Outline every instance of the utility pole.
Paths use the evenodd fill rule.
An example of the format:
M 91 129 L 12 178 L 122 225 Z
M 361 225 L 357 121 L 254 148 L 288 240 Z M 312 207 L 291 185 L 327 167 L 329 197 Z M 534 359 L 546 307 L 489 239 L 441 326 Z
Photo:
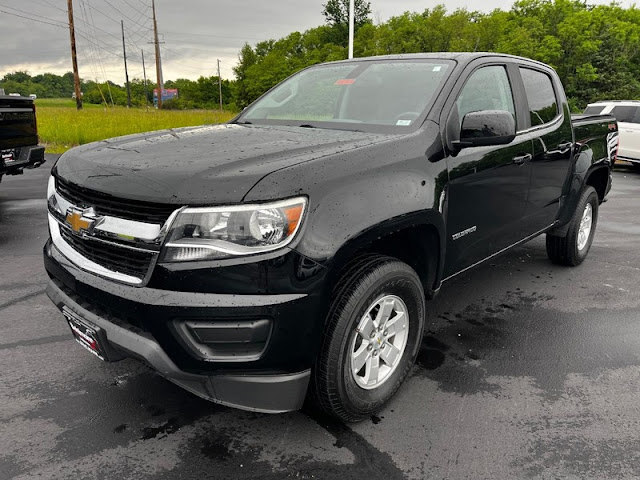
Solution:
M 73 6 L 72 0 L 67 0 L 68 6 L 68 13 L 70 34 L 71 50 L 74 81 L 74 89 L 76 100 L 77 111 L 82 109 L 82 96 L 80 84 L 80 80 L 78 71 L 76 46 L 74 25 Z
M 125 71 L 126 82 L 127 98 L 127 104 L 128 108 L 131 108 L 131 95 L 129 79 L 128 75 L 127 62 L 126 51 L 125 40 L 124 27 L 123 20 L 121 20 L 122 38 L 123 48 L 123 52 Z
M 352 60 L 354 52 L 354 34 L 355 12 L 355 0 L 350 0 L 349 9 L 349 37 L 348 58 Z
M 144 51 L 145 50 L 141 49 L 142 59 L 143 73 L 144 83 L 145 101 L 145 105 L 148 109 L 148 94 L 147 83 L 146 70 L 144 56 Z
M 152 0 L 153 21 L 155 50 L 156 64 L 157 85 L 158 93 L 158 109 L 162 109 L 162 97 L 163 85 L 162 70 L 160 52 L 160 46 L 158 36 L 157 22 L 156 15 L 155 4 L 155 0 Z
M 219 93 L 219 97 L 220 111 L 224 110 L 223 109 L 222 90 L 220 67 L 220 59 L 217 59 L 217 69 L 218 77 Z

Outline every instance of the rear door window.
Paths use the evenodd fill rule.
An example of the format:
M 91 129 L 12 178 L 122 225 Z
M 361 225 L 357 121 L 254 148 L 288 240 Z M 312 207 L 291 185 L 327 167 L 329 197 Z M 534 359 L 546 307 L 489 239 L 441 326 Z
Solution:
M 616 106 L 611 110 L 611 115 L 615 117 L 618 122 L 631 123 L 640 123 L 640 107 L 636 106 Z
M 529 107 L 531 122 L 531 126 L 536 126 L 551 122 L 559 114 L 558 104 L 552 82 L 550 76 L 542 72 L 528 68 L 520 67 L 520 71 L 524 85 Z

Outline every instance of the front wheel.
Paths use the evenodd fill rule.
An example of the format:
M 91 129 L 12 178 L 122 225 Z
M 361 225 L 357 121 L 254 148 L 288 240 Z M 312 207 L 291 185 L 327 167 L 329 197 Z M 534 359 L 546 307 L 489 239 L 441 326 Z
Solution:
M 599 201 L 597 193 L 593 187 L 587 186 L 583 191 L 565 236 L 557 236 L 550 234 L 546 234 L 546 248 L 549 259 L 554 263 L 563 265 L 576 266 L 582 263 L 586 257 L 592 244 L 596 228 L 598 215 Z
M 425 298 L 421 282 L 415 271 L 405 263 L 389 257 L 371 256 L 356 262 L 341 279 L 336 286 L 327 320 L 325 335 L 314 373 L 314 394 L 319 405 L 327 412 L 346 422 L 358 421 L 379 411 L 398 389 L 413 365 L 420 346 L 424 328 Z

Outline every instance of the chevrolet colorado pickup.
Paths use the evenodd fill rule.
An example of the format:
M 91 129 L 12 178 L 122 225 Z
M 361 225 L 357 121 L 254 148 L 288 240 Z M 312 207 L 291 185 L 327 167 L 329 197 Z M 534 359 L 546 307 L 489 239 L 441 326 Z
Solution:
M 33 99 L 27 97 L 5 96 L 0 96 L 0 181 L 4 175 L 17 175 L 22 174 L 24 168 L 34 168 L 39 166 L 45 161 L 44 154 L 44 147 L 38 145 L 38 141 L 36 117 L 36 111 Z
M 611 186 L 611 164 L 617 149 L 617 125 L 613 116 L 571 116 L 559 77 L 549 66 L 523 58 L 489 53 L 457 53 L 376 57 L 318 65 L 297 73 L 265 94 L 228 124 L 133 135 L 78 147 L 64 154 L 52 169 L 48 190 L 50 238 L 44 248 L 49 297 L 59 307 L 78 342 L 102 360 L 136 357 L 171 381 L 201 397 L 229 406 L 264 412 L 283 412 L 300 408 L 308 393 L 318 406 L 345 421 L 357 421 L 379 410 L 395 393 L 411 369 L 422 341 L 426 301 L 437 293 L 443 283 L 475 265 L 544 233 L 549 258 L 555 263 L 574 266 L 585 260 L 595 233 L 599 207 Z

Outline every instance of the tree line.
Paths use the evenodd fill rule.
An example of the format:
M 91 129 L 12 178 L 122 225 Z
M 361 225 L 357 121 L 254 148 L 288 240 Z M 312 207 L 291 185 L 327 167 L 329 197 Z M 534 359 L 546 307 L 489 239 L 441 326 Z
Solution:
M 21 71 L 7 74 L 0 81 L 0 88 L 4 89 L 7 94 L 16 92 L 25 95 L 35 94 L 39 98 L 71 98 L 74 91 L 73 73 L 69 72 L 61 76 L 49 73 L 33 76 Z M 164 108 L 173 109 L 218 108 L 219 102 L 218 76 L 202 77 L 196 80 L 182 79 L 165 81 L 165 89 L 179 89 L 179 98 L 164 101 Z M 81 80 L 81 88 L 84 102 L 93 104 L 118 105 L 123 106 L 127 104 L 126 87 L 110 81 L 99 83 L 89 80 Z M 156 86 L 155 82 L 149 80 L 145 83 L 142 79 L 132 79 L 130 83 L 132 105 L 137 106 L 151 105 L 153 101 L 153 90 Z M 222 79 L 222 92 L 223 104 L 230 109 L 236 108 L 233 102 L 233 87 L 235 82 Z
M 624 8 L 615 3 L 593 6 L 579 0 L 519 0 L 507 11 L 497 9 L 487 14 L 461 8 L 449 13 L 442 4 L 419 13 L 408 12 L 375 26 L 369 17 L 369 4 L 360 0 L 355 4 L 368 15 L 356 23 L 354 53 L 357 57 L 377 55 L 425 52 L 488 51 L 524 56 L 547 63 L 557 70 L 563 82 L 573 110 L 581 109 L 588 103 L 602 99 L 640 99 L 640 10 L 634 7 Z M 344 59 L 347 53 L 347 40 L 345 34 L 345 6 L 348 0 L 331 0 L 324 6 L 327 24 L 301 33 L 295 32 L 281 39 L 259 42 L 254 47 L 247 44 L 242 48 L 235 72 L 237 79 L 235 103 L 243 108 L 277 82 L 303 67 L 320 62 Z M 327 16 L 326 11 L 330 5 L 340 11 L 337 15 Z
M 490 51 L 525 56 L 551 65 L 557 70 L 563 82 L 573 110 L 582 109 L 587 103 L 602 99 L 640 99 L 640 8 L 624 8 L 614 2 L 608 5 L 590 5 L 580 0 L 519 0 L 507 11 L 497 9 L 489 13 L 458 9 L 449 13 L 442 4 L 422 12 L 407 12 L 376 25 L 372 22 L 370 1 L 356 0 L 356 18 L 355 55 L 359 57 L 376 55 L 446 51 Z M 347 0 L 329 0 L 323 5 L 324 25 L 302 32 L 294 32 L 280 39 L 265 40 L 254 45 L 245 44 L 240 51 L 238 65 L 234 68 L 235 80 L 222 80 L 224 104 L 231 109 L 241 109 L 284 78 L 307 66 L 326 61 L 341 60 L 347 57 Z M 70 73 L 60 76 L 44 74 L 31 77 L 23 71 L 4 76 L 0 83 L 0 88 L 25 94 L 35 93 L 40 97 L 70 97 L 73 91 L 73 78 Z M 169 108 L 209 108 L 218 105 L 218 77 L 201 77 L 197 80 L 180 79 L 166 82 L 165 88 L 179 88 L 179 99 L 166 102 Z M 126 104 L 125 88 L 110 82 L 103 84 L 87 81 L 82 86 L 85 102 Z M 153 85 L 150 80 L 146 100 L 143 80 L 133 80 L 132 95 L 134 103 L 141 105 L 152 100 Z

